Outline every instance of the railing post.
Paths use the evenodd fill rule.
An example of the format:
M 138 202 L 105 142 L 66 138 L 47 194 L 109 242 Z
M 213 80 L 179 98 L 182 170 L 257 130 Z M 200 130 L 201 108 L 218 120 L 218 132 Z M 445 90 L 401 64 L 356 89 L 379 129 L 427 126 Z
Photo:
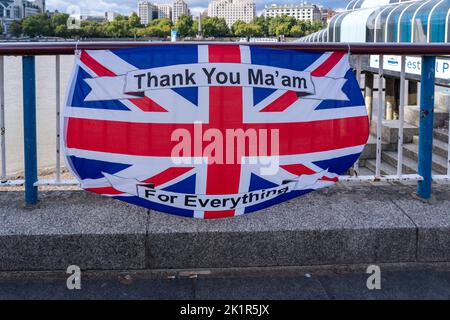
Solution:
M 36 98 L 35 65 L 35 56 L 25 56 L 22 58 L 23 78 L 23 113 L 24 135 L 24 149 L 25 171 L 25 203 L 28 205 L 36 204 L 38 200 L 38 190 L 35 184 L 37 181 L 37 145 L 36 122 Z
M 5 116 L 5 107 L 4 74 L 4 56 L 0 56 L 0 155 L 1 165 L 0 178 L 0 182 L 4 182 L 7 180 L 6 161 L 6 139 Z
M 435 84 L 435 71 L 436 57 L 429 56 L 425 56 L 422 60 L 421 93 L 420 98 L 419 129 L 419 144 L 418 167 L 418 174 L 423 177 L 423 181 L 419 181 L 417 190 L 417 194 L 424 199 L 431 199 L 432 169 L 433 130 L 434 108 Z

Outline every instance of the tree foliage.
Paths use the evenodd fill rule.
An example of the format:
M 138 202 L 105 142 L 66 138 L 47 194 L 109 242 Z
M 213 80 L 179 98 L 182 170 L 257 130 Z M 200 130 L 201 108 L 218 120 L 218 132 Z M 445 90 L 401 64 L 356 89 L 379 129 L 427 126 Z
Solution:
M 225 19 L 216 17 L 204 17 L 202 20 L 202 31 L 204 36 L 207 37 L 219 37 L 228 36 L 230 35 L 230 31 L 226 23 Z
M 142 25 L 138 16 L 135 12 L 129 16 L 118 16 L 112 21 L 82 21 L 79 29 L 68 29 L 67 24 L 70 15 L 63 13 L 57 13 L 51 14 L 46 13 L 27 17 L 20 21 L 14 21 L 9 27 L 9 32 L 13 37 L 26 36 L 30 37 L 47 36 L 53 36 L 65 38 L 75 37 L 98 38 L 153 37 L 165 38 L 170 36 L 170 32 L 173 28 L 177 29 L 179 37 L 186 37 L 195 36 L 198 32 L 198 20 L 186 15 L 180 16 L 175 25 L 168 19 L 154 19 L 146 26 Z M 228 36 L 245 37 L 257 37 L 284 36 L 301 37 L 317 31 L 324 27 L 320 21 L 313 22 L 297 20 L 293 17 L 285 16 L 270 18 L 259 16 L 249 23 L 238 21 L 229 29 L 224 19 L 213 17 L 202 17 L 202 32 L 205 37 L 224 37 Z
M 175 28 L 177 31 L 179 36 L 182 37 L 186 37 L 195 35 L 193 28 L 194 21 L 191 15 L 181 15 L 177 20 L 176 25 L 175 23 Z

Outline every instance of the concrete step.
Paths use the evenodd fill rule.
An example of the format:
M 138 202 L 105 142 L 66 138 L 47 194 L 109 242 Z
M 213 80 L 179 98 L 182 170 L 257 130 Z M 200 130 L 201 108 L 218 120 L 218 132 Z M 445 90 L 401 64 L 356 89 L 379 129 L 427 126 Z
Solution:
M 396 152 L 387 152 L 386 156 L 383 152 L 381 167 L 381 175 L 397 175 L 397 158 L 398 156 Z M 407 157 L 404 153 L 403 166 L 403 174 L 417 174 L 417 161 Z M 376 159 L 370 159 L 365 161 L 364 162 L 364 167 L 371 171 L 371 175 L 376 172 Z M 435 167 L 433 167 L 432 174 L 437 175 L 446 174 L 441 170 L 435 170 Z
M 433 155 L 432 162 L 433 160 L 432 168 L 435 173 L 440 174 L 446 174 L 447 172 L 447 160 L 446 156 L 445 158 L 435 153 Z M 403 152 L 405 159 L 407 158 L 413 160 L 417 165 L 418 157 L 418 145 L 416 144 L 406 144 L 403 148 Z
M 417 161 L 415 161 L 405 156 L 404 155 L 403 162 L 403 173 L 406 174 L 413 174 L 417 173 Z M 397 167 L 397 162 L 398 156 L 397 152 L 393 152 L 387 151 L 389 152 L 383 152 L 382 155 L 382 160 L 394 167 Z
M 396 144 L 398 141 L 398 136 L 400 121 L 396 120 L 383 120 L 382 125 L 382 138 L 386 143 L 391 144 Z M 404 143 L 411 143 L 415 135 L 418 135 L 418 127 L 405 122 L 404 127 Z M 376 136 L 377 132 L 377 119 L 374 119 L 371 123 L 370 130 L 371 134 Z
M 437 139 L 433 139 L 433 154 L 435 154 L 442 157 L 447 158 L 448 152 L 448 143 Z M 413 143 L 418 145 L 419 141 L 419 137 L 417 136 L 415 136 L 413 140 Z
M 361 176 L 370 176 L 374 175 L 374 171 L 373 171 L 368 168 L 367 167 L 367 162 L 365 161 L 362 162 L 359 168 L 358 175 Z M 366 161 L 370 161 L 372 160 L 368 160 Z
M 449 135 L 449 130 L 445 128 L 435 128 L 433 132 L 434 139 L 439 140 L 443 142 L 448 143 L 449 139 L 448 133 Z
M 360 160 L 371 159 L 375 158 L 376 156 L 376 136 L 372 135 L 371 135 L 360 157 Z M 385 151 L 394 151 L 398 148 L 396 143 L 389 143 L 385 141 L 382 141 L 382 150 Z
M 419 106 L 405 106 L 405 121 L 408 123 L 417 127 L 419 126 L 419 114 L 420 110 Z M 445 125 L 445 121 L 449 119 L 449 114 L 447 110 L 443 108 L 439 107 L 435 107 L 434 112 L 434 127 L 437 128 L 442 127 Z
M 382 175 L 393 175 L 397 174 L 397 168 L 387 163 L 382 161 L 381 164 L 381 169 L 380 171 Z M 365 168 L 369 170 L 371 174 L 372 175 L 376 173 L 376 160 L 372 159 L 365 161 Z

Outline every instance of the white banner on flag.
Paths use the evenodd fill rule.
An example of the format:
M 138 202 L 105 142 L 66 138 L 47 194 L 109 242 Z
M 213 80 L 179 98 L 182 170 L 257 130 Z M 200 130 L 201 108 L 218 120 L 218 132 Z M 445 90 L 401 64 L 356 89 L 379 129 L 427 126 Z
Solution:
M 298 178 L 281 185 L 277 187 L 238 194 L 230 195 L 211 195 L 189 194 L 170 192 L 155 188 L 153 185 L 143 183 L 135 179 L 124 178 L 113 175 L 107 173 L 103 173 L 113 188 L 127 194 L 151 201 L 160 204 L 188 210 L 214 211 L 235 210 L 262 203 L 293 191 L 314 189 L 319 180 L 327 176 L 331 176 L 329 172 L 325 170 L 311 175 L 303 175 Z M 335 181 L 322 181 L 329 185 L 333 185 Z
M 144 95 L 145 91 L 178 88 L 221 86 L 254 87 L 292 91 L 298 92 L 309 98 L 324 100 L 328 99 L 348 101 L 348 97 L 342 90 L 347 80 L 344 78 L 314 77 L 308 72 L 258 65 L 234 63 L 200 63 L 194 64 L 177 65 L 143 70 L 135 70 L 122 75 L 114 76 L 90 78 L 85 80 L 92 89 L 84 101 L 104 101 L 136 98 Z

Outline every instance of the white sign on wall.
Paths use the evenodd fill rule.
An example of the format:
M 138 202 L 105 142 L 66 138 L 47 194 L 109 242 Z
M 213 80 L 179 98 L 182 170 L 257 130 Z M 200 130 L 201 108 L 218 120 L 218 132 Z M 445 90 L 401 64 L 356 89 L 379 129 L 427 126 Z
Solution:
M 436 61 L 436 78 L 446 80 L 450 80 L 450 58 L 438 58 Z M 384 70 L 399 72 L 401 71 L 401 57 L 399 56 L 386 55 L 383 62 Z M 420 57 L 406 57 L 406 73 L 416 75 L 421 75 L 421 68 L 422 62 Z M 371 55 L 370 60 L 370 67 L 378 69 L 379 67 L 379 55 Z

